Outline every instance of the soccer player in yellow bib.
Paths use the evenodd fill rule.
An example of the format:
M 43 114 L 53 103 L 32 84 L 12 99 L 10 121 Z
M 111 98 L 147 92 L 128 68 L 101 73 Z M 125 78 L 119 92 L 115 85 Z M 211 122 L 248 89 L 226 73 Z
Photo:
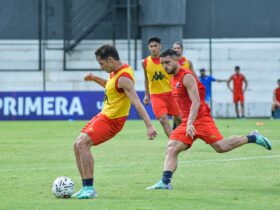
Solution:
M 97 196 L 93 184 L 93 177 L 94 160 L 90 148 L 92 146 L 96 146 L 114 137 L 117 133 L 121 131 L 129 113 L 131 103 L 134 105 L 140 116 L 144 121 L 147 128 L 147 135 L 150 140 L 156 137 L 156 131 L 150 120 L 150 119 L 135 90 L 134 85 L 134 76 L 133 69 L 128 65 L 123 63 L 120 59 L 117 49 L 111 45 L 103 45 L 95 51 L 96 58 L 100 65 L 101 69 L 105 70 L 109 75 L 108 80 L 103 79 L 91 73 L 87 73 L 84 78 L 85 81 L 93 81 L 105 88 L 104 102 L 104 106 L 101 112 L 92 118 L 82 130 L 74 145 L 74 150 L 76 159 L 76 163 L 81 177 L 83 186 L 83 188 L 72 196 L 81 199 L 95 198 Z
M 154 114 L 161 124 L 165 132 L 168 137 L 173 130 L 169 124 L 168 114 L 170 116 L 174 116 L 174 127 L 180 124 L 181 120 L 178 106 L 172 96 L 171 84 L 170 83 L 171 76 L 165 71 L 160 62 L 159 56 L 161 48 L 161 39 L 158 37 L 150 37 L 148 40 L 148 45 L 151 55 L 144 59 L 142 63 L 144 71 L 145 81 L 145 96 L 143 100 L 145 105 L 149 104 L 150 100 Z
M 192 62 L 187 59 L 187 58 L 183 56 L 183 44 L 180 42 L 175 42 L 173 45 L 173 50 L 175 50 L 178 55 L 179 60 L 178 61 L 181 67 L 182 65 L 182 67 L 190 70 L 194 73 L 195 73 L 194 71 Z

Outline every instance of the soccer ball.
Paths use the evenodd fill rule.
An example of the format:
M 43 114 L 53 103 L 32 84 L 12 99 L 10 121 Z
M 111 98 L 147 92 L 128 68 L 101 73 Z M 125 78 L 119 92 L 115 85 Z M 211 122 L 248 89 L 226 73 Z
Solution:
M 69 177 L 61 176 L 57 178 L 56 178 L 52 185 L 52 193 L 58 198 L 70 198 L 74 192 L 74 183 Z

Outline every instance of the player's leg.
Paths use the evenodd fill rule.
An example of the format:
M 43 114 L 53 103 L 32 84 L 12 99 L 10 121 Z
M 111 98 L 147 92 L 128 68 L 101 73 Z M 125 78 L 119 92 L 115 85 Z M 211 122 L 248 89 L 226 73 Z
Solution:
M 85 177 L 83 171 L 80 157 L 80 153 L 78 148 L 78 144 L 77 143 L 79 139 L 81 139 L 84 134 L 85 133 L 81 133 L 76 140 L 76 142 L 74 144 L 74 150 L 76 161 L 77 166 L 81 177 L 83 179 Z
M 245 136 L 231 136 L 231 137 L 215 142 L 209 145 L 211 145 L 211 146 L 216 152 L 221 153 L 227 152 L 240 146 L 244 144 L 248 143 L 248 138 Z
M 93 187 L 93 175 L 94 161 L 93 156 L 90 150 L 90 148 L 93 144 L 93 143 L 90 137 L 85 133 L 81 133 L 77 139 L 74 145 L 74 149 L 76 158 L 76 162 L 82 179 L 82 183 L 83 185 L 82 189 L 73 195 L 73 197 L 82 198 L 92 198 L 96 197 L 96 193 Z
M 250 143 L 254 143 L 264 147 L 269 150 L 271 150 L 272 146 L 272 145 L 268 138 L 267 138 L 262 135 L 257 131 L 253 131 L 247 136 L 232 136 L 228 138 L 209 144 L 214 148 L 216 152 L 221 153 L 227 152 L 232 150 L 245 144 Z
M 206 143 L 211 145 L 211 147 L 215 149 L 216 152 L 221 153 L 227 152 L 248 143 L 255 143 L 264 147 L 269 150 L 271 149 L 272 145 L 270 141 L 265 137 L 261 135 L 258 131 L 252 131 L 249 135 L 245 136 L 232 136 L 228 138 L 223 138 L 223 137 L 216 126 L 211 116 L 205 116 L 202 118 L 193 125 L 195 126 L 197 133 L 197 137 L 203 139 Z
M 162 177 L 162 179 L 154 185 L 147 188 L 145 189 L 170 189 L 172 188 L 170 183 L 173 174 L 176 170 L 178 165 L 178 157 L 179 153 L 188 149 L 192 144 L 194 140 L 190 137 L 186 135 L 186 123 L 182 123 L 178 128 L 171 133 L 170 138 L 171 139 L 180 139 L 178 140 L 170 140 L 167 147 L 166 155 L 164 165 L 164 169 Z
M 172 131 L 172 129 L 169 123 L 168 115 L 166 114 L 162 114 L 164 115 L 161 115 L 158 119 L 162 126 L 167 137 L 169 137 Z
M 170 95 L 166 96 L 165 101 L 165 102 L 168 112 L 167 111 L 168 115 L 174 116 L 173 117 L 173 130 L 181 124 L 182 120 L 180 116 L 179 108 L 173 96 L 172 95 L 171 93 Z
M 235 110 L 237 118 L 239 118 L 239 111 L 238 102 L 233 103 L 235 104 Z
M 189 145 L 183 143 L 183 142 L 175 140 L 170 140 L 167 147 L 166 155 L 164 165 L 164 169 L 162 177 L 162 179 L 154 185 L 147 188 L 145 189 L 168 189 L 168 190 L 172 189 L 171 185 L 171 181 L 173 173 L 176 171 L 178 164 L 178 157 L 179 153 L 188 149 L 189 147 Z
M 82 133 L 79 137 L 75 143 L 74 147 L 76 158 L 77 165 L 79 169 L 82 179 L 83 188 L 72 196 L 82 199 L 89 198 L 93 198 L 97 196 L 93 185 L 94 178 L 93 174 L 94 168 L 94 161 L 93 156 L 89 148 L 94 145 L 95 146 L 104 142 L 110 139 L 119 132 L 122 128 L 125 122 L 125 118 L 111 120 L 104 115 L 98 114 L 82 129 Z
M 244 102 L 244 95 L 242 95 L 244 94 L 240 95 L 240 102 L 241 108 L 242 118 L 245 119 L 245 115 Z
M 161 124 L 167 137 L 169 137 L 169 136 L 172 131 L 172 129 L 169 123 L 168 114 L 168 107 L 166 103 L 166 96 L 162 95 L 158 95 L 154 94 L 155 95 L 150 95 L 151 103 L 154 114 L 156 118 Z
M 239 118 L 239 110 L 238 103 L 239 99 L 238 94 L 234 93 L 233 94 L 233 101 L 235 105 L 235 110 L 237 118 Z
M 244 107 L 244 103 L 240 103 L 241 107 L 242 118 L 245 118 L 245 112 Z
M 76 155 L 76 150 L 79 155 L 77 159 L 76 158 L 76 162 L 78 162 L 81 164 L 77 164 L 80 172 L 80 169 L 82 169 L 82 178 L 85 179 L 92 178 L 93 176 L 93 166 L 94 162 L 92 152 L 91 154 L 90 148 L 93 144 L 93 143 L 90 137 L 85 133 L 81 133 L 81 135 L 80 135 L 75 143 L 75 153 Z
M 178 156 L 180 152 L 184 151 L 189 148 L 189 145 L 186 144 L 180 141 L 176 140 L 170 140 L 167 147 L 166 155 L 164 165 L 164 171 L 170 171 L 174 173 L 176 171 L 178 164 Z
M 273 103 L 271 109 L 271 119 L 275 118 L 274 117 L 274 114 L 277 107 L 275 103 Z

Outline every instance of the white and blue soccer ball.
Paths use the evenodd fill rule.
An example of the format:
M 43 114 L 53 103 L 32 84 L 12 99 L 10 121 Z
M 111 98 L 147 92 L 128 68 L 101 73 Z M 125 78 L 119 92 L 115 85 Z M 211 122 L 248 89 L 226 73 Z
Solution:
M 61 177 L 56 178 L 52 185 L 52 193 L 58 198 L 70 198 L 74 192 L 74 183 L 69 177 L 63 176 L 59 176 Z

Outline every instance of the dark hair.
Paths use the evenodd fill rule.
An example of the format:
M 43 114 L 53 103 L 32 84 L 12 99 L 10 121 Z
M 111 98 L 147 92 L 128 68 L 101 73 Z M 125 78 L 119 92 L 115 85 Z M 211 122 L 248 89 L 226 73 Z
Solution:
M 177 44 L 175 45 L 180 45 L 180 46 L 183 50 L 183 46 L 182 42 L 176 41 L 178 42 L 176 42 L 172 45 Z
M 202 68 L 201 67 L 200 72 L 205 71 L 206 71 L 205 68 Z
M 118 52 L 115 46 L 109 44 L 105 44 L 98 48 L 95 52 L 95 56 L 98 57 L 103 60 L 106 59 L 108 59 L 108 57 L 111 57 L 115 59 L 116 60 L 120 60 Z
M 148 44 L 150 44 L 152 42 L 156 42 L 161 43 L 161 39 L 158 37 L 149 37 L 148 40 Z
M 278 79 L 278 82 L 280 82 L 280 79 Z
M 160 53 L 159 57 L 174 56 L 178 57 L 178 55 L 176 51 L 172 49 L 168 49 L 166 50 L 161 53 Z
M 239 66 L 235 66 L 235 70 L 236 69 L 240 70 L 240 67 Z

